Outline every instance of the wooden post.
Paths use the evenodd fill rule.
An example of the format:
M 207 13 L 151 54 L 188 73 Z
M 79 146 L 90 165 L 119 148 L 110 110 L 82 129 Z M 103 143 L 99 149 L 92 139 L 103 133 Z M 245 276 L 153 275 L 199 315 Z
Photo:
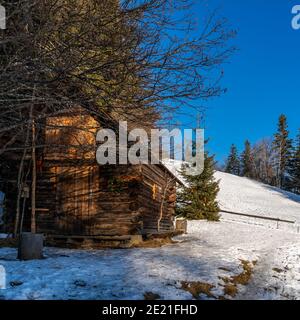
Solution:
M 161 221 L 163 217 L 163 209 L 165 201 L 166 196 L 168 191 L 169 186 L 172 181 L 172 179 L 169 180 L 166 173 L 165 172 L 166 178 L 166 183 L 164 188 L 161 202 L 160 206 L 160 210 L 159 217 L 157 223 L 157 228 L 158 232 L 160 231 L 160 227 Z
M 35 121 L 36 120 L 32 119 L 32 176 L 31 205 L 31 231 L 32 233 L 36 233 L 36 142 L 35 144 L 36 134 Z
M 23 155 L 21 161 L 18 173 L 18 180 L 17 178 L 18 184 L 18 189 L 16 205 L 16 215 L 14 229 L 14 237 L 16 238 L 18 234 L 19 225 L 20 217 L 20 206 L 22 189 L 23 185 L 22 182 L 22 177 L 24 164 L 24 160 L 26 155 L 26 147 L 25 147 Z
M 23 178 L 23 174 L 25 158 L 26 157 L 29 139 L 30 131 L 30 123 L 28 123 L 25 141 L 23 154 L 21 160 L 19 169 L 18 174 L 18 179 L 17 177 L 18 183 L 18 190 L 16 208 L 16 214 L 14 230 L 14 237 L 17 237 L 18 233 L 20 218 L 20 208 L 21 196 L 23 185 L 23 181 L 22 183 Z M 32 118 L 33 106 L 31 106 L 29 115 L 30 119 Z

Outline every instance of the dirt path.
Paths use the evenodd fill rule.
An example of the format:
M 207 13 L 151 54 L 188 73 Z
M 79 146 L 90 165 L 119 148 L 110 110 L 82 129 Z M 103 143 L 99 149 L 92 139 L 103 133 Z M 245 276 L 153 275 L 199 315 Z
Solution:
M 249 283 L 246 287 L 241 289 L 240 293 L 236 297 L 236 299 L 241 300 L 273 299 L 282 300 L 295 300 L 300 298 L 300 264 L 299 245 L 297 246 L 291 243 L 282 247 L 277 248 L 275 247 L 271 247 L 267 250 L 263 250 L 260 254 L 260 258 L 256 266 L 252 277 Z

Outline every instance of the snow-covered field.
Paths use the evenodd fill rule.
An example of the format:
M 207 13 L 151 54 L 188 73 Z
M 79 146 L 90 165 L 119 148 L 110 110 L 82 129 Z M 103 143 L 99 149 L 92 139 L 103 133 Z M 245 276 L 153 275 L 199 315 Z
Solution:
M 150 292 L 159 295 L 161 299 L 193 299 L 192 294 L 182 289 L 182 281 L 204 283 L 212 285 L 211 294 L 213 299 L 223 298 L 226 280 L 243 273 L 241 259 L 254 265 L 253 274 L 248 285 L 237 285 L 238 292 L 236 297 L 224 296 L 229 299 L 300 299 L 300 237 L 296 234 L 254 226 L 223 221 L 219 223 L 197 222 L 189 222 L 189 234 L 177 238 L 178 243 L 172 244 L 161 248 L 147 249 L 80 251 L 49 248 L 45 248 L 45 259 L 38 261 L 20 262 L 16 260 L 16 250 L 9 248 L 0 248 L 0 264 L 5 267 L 7 275 L 7 290 L 0 290 L 0 299 L 143 299 L 146 292 Z M 208 299 L 207 294 L 200 294 L 200 299 Z
M 258 225 L 263 225 L 269 228 L 278 228 L 295 232 L 300 232 L 300 196 L 293 194 L 274 187 L 266 185 L 250 179 L 229 174 L 217 171 L 214 176 L 220 183 L 220 191 L 217 199 L 219 203 L 221 210 L 257 216 L 292 221 L 295 225 L 284 223 L 270 222 L 270 221 L 231 215 L 226 213 L 222 213 L 222 218 L 226 220 L 230 220 L 248 223 Z M 184 183 L 186 183 L 180 173 L 182 162 L 177 160 L 167 160 L 164 163 L 168 168 L 174 174 Z
M 220 180 L 220 191 L 218 196 L 218 200 L 221 208 L 224 210 L 256 215 L 283 219 L 300 222 L 300 196 L 257 182 L 253 180 L 220 172 L 216 172 L 215 176 L 217 180 Z

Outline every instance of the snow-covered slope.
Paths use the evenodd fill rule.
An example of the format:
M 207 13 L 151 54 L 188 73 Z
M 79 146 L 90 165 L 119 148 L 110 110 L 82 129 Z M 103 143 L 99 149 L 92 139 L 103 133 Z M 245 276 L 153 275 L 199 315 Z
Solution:
M 219 203 L 222 210 L 231 211 L 235 212 L 283 219 L 300 222 L 300 197 L 292 193 L 286 192 L 277 188 L 266 185 L 244 177 L 239 177 L 221 172 L 215 172 L 215 178 L 220 181 L 220 190 L 218 198 Z M 184 182 L 178 171 L 182 165 L 182 161 L 172 160 L 164 161 L 165 166 L 181 180 Z
M 221 172 L 216 172 L 215 176 L 220 182 L 220 191 L 218 197 L 218 199 L 221 209 L 236 212 L 285 219 L 300 222 L 300 196 L 254 181 L 249 179 L 228 174 Z

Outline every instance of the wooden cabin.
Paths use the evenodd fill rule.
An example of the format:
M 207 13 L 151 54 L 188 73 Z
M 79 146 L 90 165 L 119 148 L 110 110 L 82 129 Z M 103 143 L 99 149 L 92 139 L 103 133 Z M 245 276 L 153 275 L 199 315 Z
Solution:
M 45 233 L 48 245 L 72 247 L 128 247 L 136 241 L 140 241 L 142 236 L 153 234 L 168 234 L 174 231 L 174 219 L 176 199 L 176 185 L 179 181 L 163 164 L 153 165 L 113 165 L 99 166 L 96 161 L 95 153 L 96 147 L 95 139 L 96 133 L 100 128 L 99 122 L 91 115 L 81 112 L 72 113 L 66 112 L 54 117 L 48 117 L 42 137 L 42 144 L 48 146 L 37 153 L 36 223 L 38 233 Z M 9 177 L 5 190 L 6 196 L 7 215 L 12 216 L 16 210 L 16 178 Z M 30 198 L 25 202 L 24 230 L 28 230 L 30 223 Z M 25 184 L 30 187 L 30 174 Z

